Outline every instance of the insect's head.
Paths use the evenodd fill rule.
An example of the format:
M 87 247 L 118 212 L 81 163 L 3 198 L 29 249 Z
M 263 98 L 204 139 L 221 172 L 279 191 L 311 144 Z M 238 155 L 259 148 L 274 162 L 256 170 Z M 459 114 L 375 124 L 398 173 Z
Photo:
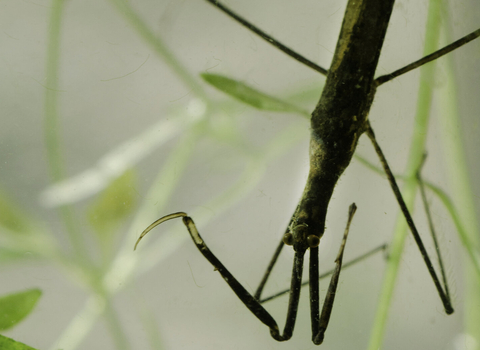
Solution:
M 314 248 L 318 246 L 320 242 L 320 237 L 310 233 L 309 226 L 305 223 L 300 223 L 290 227 L 290 231 L 286 232 L 283 238 L 283 242 L 287 245 L 294 246 L 294 247 L 298 244 L 305 246 L 308 248 Z

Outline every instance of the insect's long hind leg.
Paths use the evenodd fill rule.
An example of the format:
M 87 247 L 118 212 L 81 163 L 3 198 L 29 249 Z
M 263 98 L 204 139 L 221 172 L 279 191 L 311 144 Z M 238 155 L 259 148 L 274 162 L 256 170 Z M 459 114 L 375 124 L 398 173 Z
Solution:
M 409 211 L 404 201 L 394 176 L 380 147 L 376 140 L 373 130 L 369 122 L 367 122 L 367 127 L 366 132 L 372 143 L 383 167 L 395 196 L 414 238 L 419 249 L 438 292 L 444 306 L 446 314 L 450 314 L 454 312 L 448 292 L 445 292 L 442 286 L 427 252 Z

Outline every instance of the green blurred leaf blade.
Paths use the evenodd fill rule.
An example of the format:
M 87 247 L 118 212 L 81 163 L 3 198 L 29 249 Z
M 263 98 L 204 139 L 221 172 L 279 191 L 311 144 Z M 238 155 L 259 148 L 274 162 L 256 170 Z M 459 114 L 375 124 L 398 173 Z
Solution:
M 294 105 L 276 98 L 264 93 L 236 80 L 217 74 L 202 73 L 201 76 L 205 81 L 219 90 L 251 106 L 261 110 L 276 112 L 292 112 L 304 115 L 309 116 L 309 113 Z
M 105 238 L 110 235 L 127 216 L 131 213 L 135 206 L 136 200 L 136 193 L 135 188 L 136 178 L 134 170 L 127 170 L 124 174 L 114 180 L 110 184 L 91 205 L 87 211 L 88 218 L 90 223 L 99 236 Z
M 0 330 L 5 330 L 14 326 L 22 320 L 32 311 L 39 299 L 42 293 L 41 290 L 35 288 L 21 292 L 13 293 L 0 298 Z M 1 345 L 0 349 L 5 349 Z
M 36 349 L 7 337 L 0 335 L 0 349 L 3 350 L 36 350 Z

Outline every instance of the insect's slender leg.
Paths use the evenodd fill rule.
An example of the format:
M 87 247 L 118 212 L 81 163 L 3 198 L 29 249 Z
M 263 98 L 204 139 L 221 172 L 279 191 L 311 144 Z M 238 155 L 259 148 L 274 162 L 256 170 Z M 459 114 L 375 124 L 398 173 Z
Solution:
M 299 301 L 300 297 L 302 278 L 303 270 L 303 266 L 305 251 L 296 251 L 294 256 L 294 260 L 291 283 L 288 308 L 284 330 L 283 336 L 284 340 L 290 339 L 293 333 L 294 328 L 297 314 Z
M 215 6 L 229 16 L 274 46 L 296 60 L 322 74 L 326 76 L 328 72 L 327 70 L 321 67 L 299 54 L 292 50 L 257 27 L 240 16 L 218 1 L 216 0 L 206 0 Z
M 277 247 L 271 260 L 268 265 L 263 277 L 254 295 L 254 297 L 258 300 L 260 300 L 261 296 L 261 294 L 270 275 L 273 268 L 284 246 L 283 237 L 282 238 L 282 239 Z
M 381 251 L 385 252 L 388 246 L 387 244 L 383 244 L 347 262 L 342 264 L 342 269 L 344 270 L 349 267 L 354 265 L 359 262 L 366 259 L 371 256 Z M 262 304 L 269 301 L 277 298 L 281 296 L 290 292 L 290 289 L 285 289 L 270 296 L 260 299 L 260 303 Z M 333 274 L 335 270 L 333 269 L 321 274 L 318 279 L 321 280 Z M 310 284 L 310 279 L 301 284 L 302 288 Z
M 334 302 L 343 260 L 343 255 L 351 223 L 357 207 L 354 203 L 349 208 L 349 214 L 347 223 L 339 251 L 335 261 L 336 265 L 332 276 L 322 309 L 321 315 L 319 317 L 319 287 L 318 256 L 318 247 L 310 250 L 310 256 L 310 304 L 311 314 L 312 336 L 312 340 L 314 344 L 318 345 L 322 343 L 324 338 L 324 334 L 328 326 Z
M 254 295 L 256 299 L 260 301 L 263 290 L 268 279 L 269 278 L 274 266 L 277 261 L 282 249 L 285 244 L 282 235 L 282 238 L 273 255 L 258 287 Z M 293 215 L 285 231 L 285 233 L 289 231 L 291 226 L 294 219 Z M 291 290 L 287 290 L 287 292 L 289 291 Z
M 367 120 L 367 127 L 366 132 L 372 143 L 383 167 L 395 196 L 414 238 L 436 287 L 445 309 L 446 314 L 450 314 L 454 312 L 449 295 L 444 291 L 427 252 L 416 227 L 404 201 L 398 186 L 385 157 L 380 147 L 377 142 L 372 128 L 369 122 Z
M 178 212 L 161 218 L 150 225 L 140 236 L 136 243 L 135 249 L 139 242 L 150 230 L 164 222 L 173 219 L 181 217 L 194 243 L 202 254 L 215 268 L 221 275 L 237 296 L 252 313 L 263 323 L 269 327 L 271 336 L 278 341 L 284 341 L 290 339 L 292 335 L 296 319 L 301 288 L 301 284 L 303 269 L 303 265 L 305 250 L 295 252 L 292 275 L 289 304 L 288 306 L 286 323 L 284 327 L 283 335 L 281 335 L 277 324 L 269 312 L 265 310 L 258 300 L 245 289 L 209 249 L 199 233 L 193 220 L 184 212 Z
M 295 251 L 292 273 L 289 302 L 284 330 L 281 336 L 276 322 L 273 318 L 261 305 L 256 298 L 249 293 L 234 277 L 209 249 L 199 234 L 193 221 L 190 217 L 184 216 L 182 219 L 188 230 L 193 240 L 197 247 L 204 256 L 217 270 L 239 298 L 252 313 L 262 322 L 270 328 L 270 332 L 273 338 L 279 341 L 289 340 L 292 336 L 297 314 L 301 288 L 301 284 L 303 269 L 303 262 L 305 251 Z
M 216 0 L 205 0 L 214 5 L 229 16 L 277 48 L 296 60 L 324 75 L 327 75 L 328 70 L 321 67 L 294 51 L 243 18 L 218 1 Z M 375 79 L 376 86 L 378 86 L 408 72 L 436 59 L 443 56 L 477 38 L 480 36 L 480 29 L 479 29 L 440 49 L 418 60 L 389 74 L 383 75 Z
M 438 50 L 433 53 L 426 56 L 414 62 L 391 73 L 386 75 L 381 76 L 375 79 L 376 86 L 378 86 L 408 72 L 436 59 L 443 56 L 452 51 L 464 45 L 480 36 L 480 29 L 477 30 Z
M 320 315 L 319 310 L 320 306 L 319 279 L 319 268 L 318 264 L 319 256 L 318 247 L 310 248 L 309 275 L 310 310 L 311 318 L 312 341 L 315 343 L 315 339 L 319 329 L 320 319 Z M 332 275 L 330 284 L 333 280 L 335 275 Z
M 428 222 L 437 255 L 438 260 L 446 295 L 450 300 L 450 296 L 447 279 L 439 244 L 437 238 L 432 219 L 431 214 L 427 200 L 425 191 L 425 187 L 423 181 L 421 177 L 421 166 L 416 173 L 416 177 L 419 185 L 421 196 Z M 422 167 L 425 160 L 425 156 L 423 157 Z

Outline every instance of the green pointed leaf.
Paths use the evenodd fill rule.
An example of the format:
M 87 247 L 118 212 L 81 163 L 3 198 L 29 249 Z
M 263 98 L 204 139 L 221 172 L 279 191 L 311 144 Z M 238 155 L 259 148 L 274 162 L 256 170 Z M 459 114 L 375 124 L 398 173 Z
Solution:
M 310 106 L 309 108 L 314 107 L 320 98 L 325 84 L 325 81 L 315 82 L 316 83 L 311 83 L 307 85 L 301 87 L 295 88 L 294 92 L 288 87 L 286 94 L 281 94 L 284 95 L 286 100 L 293 103 L 297 105 L 306 105 Z
M 90 223 L 99 235 L 104 237 L 114 231 L 118 226 L 131 212 L 134 207 L 136 201 L 135 180 L 135 174 L 133 170 L 127 170 L 125 173 L 113 181 L 100 195 L 88 210 L 88 218 Z
M 18 233 L 25 233 L 30 232 L 31 228 L 30 221 L 27 215 L 21 211 L 17 205 L 0 189 L 0 226 L 4 227 L 10 231 Z
M 7 337 L 0 335 L 0 349 L 5 350 L 36 350 L 36 349 Z
M 206 82 L 225 93 L 245 103 L 258 109 L 277 112 L 292 112 L 299 113 L 303 115 L 309 116 L 309 113 L 294 105 L 283 101 L 257 90 L 243 83 L 221 75 L 215 74 L 204 73 L 200 75 Z
M 19 292 L 7 295 L 0 298 L 0 330 L 5 330 L 10 328 L 17 324 L 33 310 L 42 293 L 40 289 L 31 289 L 23 292 Z M 5 349 L 1 345 L 0 349 Z

